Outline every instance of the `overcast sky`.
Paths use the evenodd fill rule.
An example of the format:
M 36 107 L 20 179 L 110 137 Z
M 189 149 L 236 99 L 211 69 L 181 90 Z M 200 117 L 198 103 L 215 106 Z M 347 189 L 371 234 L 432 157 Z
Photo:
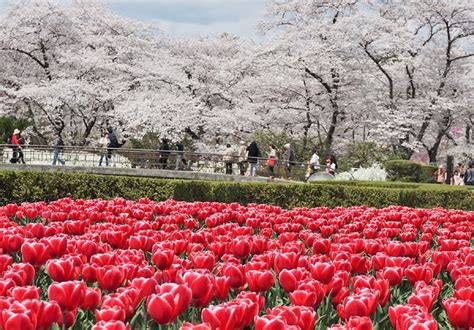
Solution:
M 168 34 L 177 36 L 188 35 L 213 35 L 224 32 L 232 33 L 239 36 L 248 37 L 258 37 L 255 29 L 257 21 L 264 16 L 265 8 L 265 4 L 266 0 L 103 0 L 116 12 L 122 15 L 148 22 L 156 24 L 156 26 Z M 9 0 L 0 0 L 0 14 L 4 13 Z

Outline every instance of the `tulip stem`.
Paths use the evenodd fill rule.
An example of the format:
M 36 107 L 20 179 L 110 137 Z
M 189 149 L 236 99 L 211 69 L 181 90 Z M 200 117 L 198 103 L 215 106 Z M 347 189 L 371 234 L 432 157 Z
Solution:
M 66 330 L 67 328 L 67 312 L 65 311 L 62 312 L 63 320 L 61 328 L 62 330 Z

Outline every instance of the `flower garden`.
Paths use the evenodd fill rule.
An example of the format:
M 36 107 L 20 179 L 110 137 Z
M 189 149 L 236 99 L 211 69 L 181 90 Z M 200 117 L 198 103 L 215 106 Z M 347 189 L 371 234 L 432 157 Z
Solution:
M 52 202 L 9 204 L 0 208 L 0 326 L 2 330 L 21 329 L 213 329 L 219 330 L 248 329 L 467 329 L 474 327 L 474 248 L 471 243 L 474 226 L 474 212 L 439 209 L 415 209 L 399 206 L 378 209 L 365 207 L 337 208 L 299 208 L 288 210 L 268 205 L 246 205 L 205 202 L 188 203 L 171 200 L 156 203 L 145 198 L 135 202 L 116 197 L 112 200 L 83 200 L 63 199 Z

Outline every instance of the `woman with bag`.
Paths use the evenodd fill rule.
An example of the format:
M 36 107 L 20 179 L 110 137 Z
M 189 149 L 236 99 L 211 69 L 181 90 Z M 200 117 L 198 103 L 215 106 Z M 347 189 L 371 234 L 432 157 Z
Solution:
M 268 167 L 268 171 L 270 178 L 270 179 L 274 179 L 275 175 L 274 170 L 274 168 L 276 164 L 277 159 L 276 148 L 272 143 L 269 147 L 269 151 L 267 163 Z

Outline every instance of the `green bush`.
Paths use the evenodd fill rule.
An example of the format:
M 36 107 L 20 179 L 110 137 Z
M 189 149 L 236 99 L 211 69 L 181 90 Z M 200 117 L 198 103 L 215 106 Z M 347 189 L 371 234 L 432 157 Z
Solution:
M 327 207 L 366 205 L 372 207 L 385 207 L 391 205 L 403 205 L 424 208 L 440 207 L 469 210 L 474 210 L 474 190 L 463 187 L 399 183 L 337 182 L 310 184 L 246 183 L 175 180 L 100 175 L 46 172 L 16 171 L 0 171 L 0 204 L 29 201 L 49 201 L 65 197 L 81 199 L 101 198 L 108 199 L 119 197 L 136 200 L 142 197 L 148 197 L 154 200 L 165 200 L 170 198 L 186 201 L 194 201 L 237 202 L 242 204 L 255 203 L 263 203 L 277 205 L 285 208 L 326 206 Z
M 396 181 L 416 182 L 431 183 L 435 183 L 435 178 L 434 173 L 438 169 L 434 166 L 420 164 L 416 162 L 408 160 L 392 160 L 385 162 L 385 164 L 389 180 Z
M 400 158 L 400 154 L 398 154 L 388 147 L 381 147 L 372 142 L 359 142 L 347 145 L 346 149 L 343 155 L 339 160 L 339 172 L 344 171 L 348 171 L 353 168 L 369 168 L 375 163 L 385 163 L 386 161 Z

